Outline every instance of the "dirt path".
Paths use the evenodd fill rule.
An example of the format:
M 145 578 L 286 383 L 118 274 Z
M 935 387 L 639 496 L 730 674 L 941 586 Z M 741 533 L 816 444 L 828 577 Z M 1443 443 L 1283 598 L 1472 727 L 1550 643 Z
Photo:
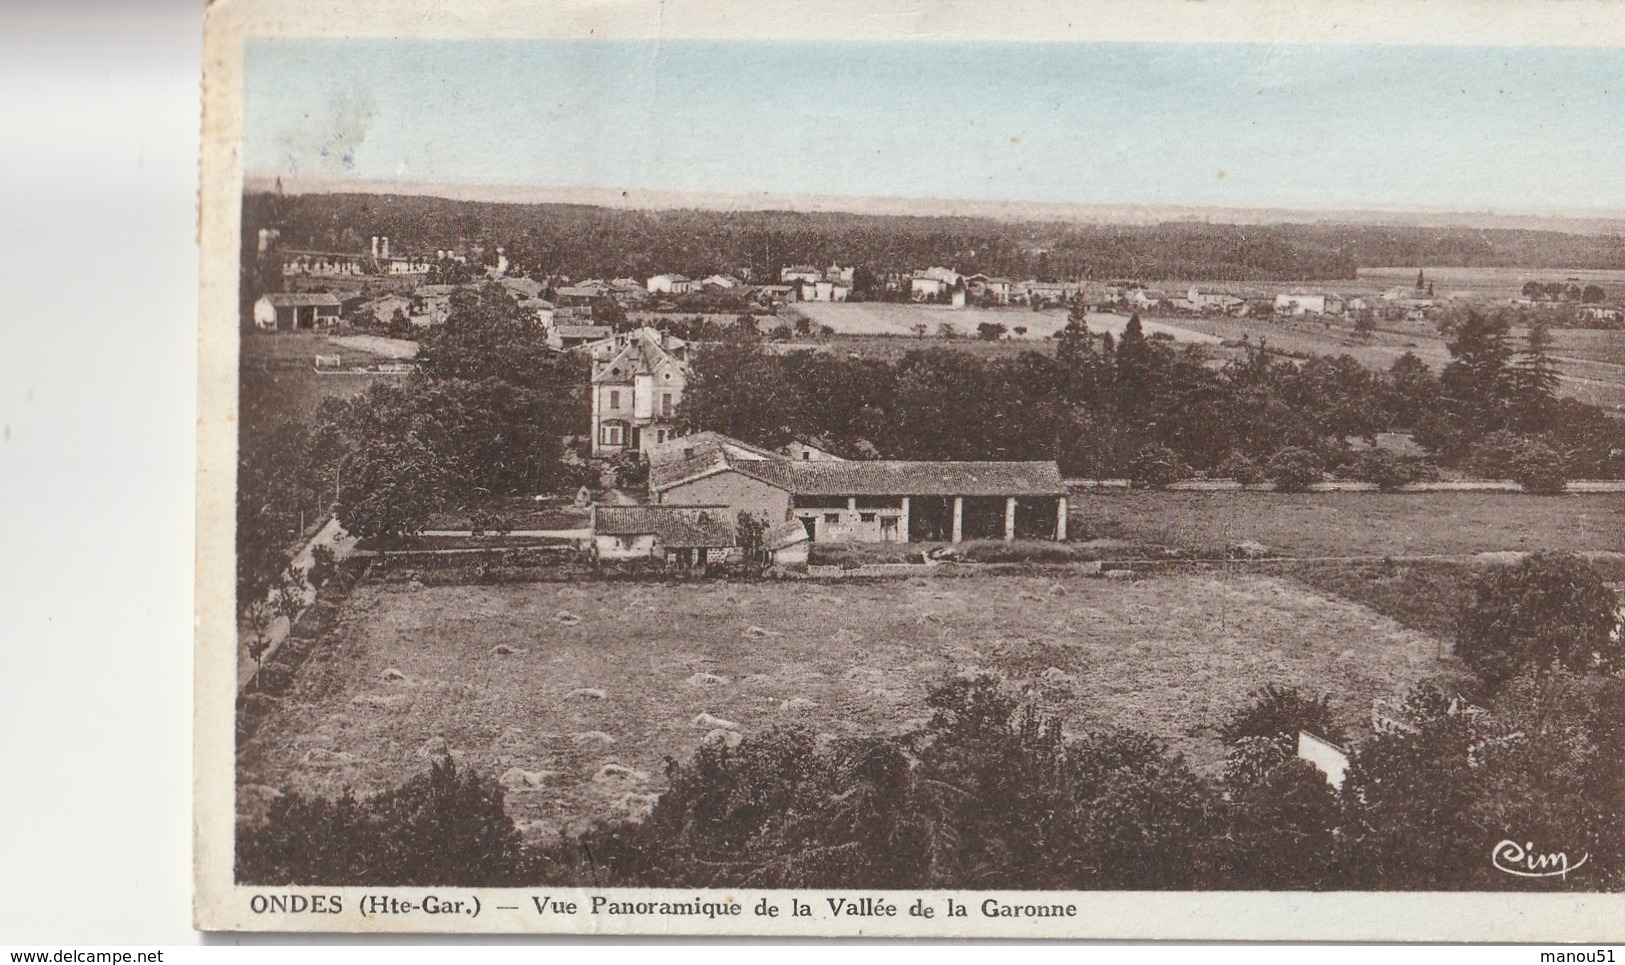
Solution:
M 290 564 L 301 573 L 307 573 L 314 562 L 314 549 L 319 546 L 326 546 L 332 549 L 336 560 L 344 560 L 355 553 L 356 538 L 345 532 L 337 520 L 333 517 L 293 556 Z M 257 665 L 249 655 L 247 645 L 252 633 L 239 624 L 238 633 L 238 663 L 237 682 L 239 690 L 251 680 Z M 290 627 L 290 621 L 279 616 L 268 631 L 270 642 L 269 648 L 262 659 L 269 659 L 286 636 Z M 315 591 L 306 584 L 302 590 L 305 606 L 315 599 Z

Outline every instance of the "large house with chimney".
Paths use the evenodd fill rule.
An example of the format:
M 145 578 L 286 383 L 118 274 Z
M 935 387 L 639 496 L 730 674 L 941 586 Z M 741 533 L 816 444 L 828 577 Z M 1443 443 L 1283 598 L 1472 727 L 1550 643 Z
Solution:
M 651 499 L 660 506 L 726 506 L 731 512 L 748 512 L 773 527 L 790 520 L 799 522 L 812 542 L 905 542 L 1030 537 L 1066 539 L 1067 491 L 1054 461 L 932 461 L 793 458 L 713 432 L 704 432 L 649 446 Z
M 592 451 L 594 457 L 609 457 L 625 452 L 647 453 L 650 447 L 677 437 L 676 408 L 681 401 L 688 375 L 689 349 L 686 340 L 646 327 L 598 339 L 580 346 L 590 356 Z

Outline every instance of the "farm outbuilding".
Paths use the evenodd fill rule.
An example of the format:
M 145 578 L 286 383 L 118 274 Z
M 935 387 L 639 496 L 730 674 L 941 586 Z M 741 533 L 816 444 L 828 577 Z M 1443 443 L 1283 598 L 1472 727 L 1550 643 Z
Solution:
M 701 566 L 738 559 L 740 555 L 734 512 L 726 505 L 628 506 L 596 506 L 592 515 L 593 551 L 598 559 L 624 559 L 647 558 L 682 567 Z
M 811 538 L 803 525 L 797 520 L 785 520 L 770 527 L 763 535 L 763 547 L 774 565 L 783 566 L 807 564 Z
M 255 302 L 253 313 L 255 327 L 265 331 L 307 329 L 336 324 L 342 319 L 343 300 L 331 293 L 268 293 Z
M 656 502 L 665 505 L 719 504 L 756 515 L 773 523 L 793 519 L 801 523 L 811 541 L 872 542 L 960 541 L 978 538 L 1015 539 L 1018 535 L 1066 539 L 1067 492 L 1054 462 L 855 460 L 798 460 L 714 433 L 699 433 L 650 450 L 650 491 Z

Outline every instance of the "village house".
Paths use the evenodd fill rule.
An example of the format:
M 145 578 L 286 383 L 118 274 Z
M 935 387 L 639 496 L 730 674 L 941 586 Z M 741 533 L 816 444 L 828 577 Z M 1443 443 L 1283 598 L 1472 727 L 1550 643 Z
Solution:
M 397 277 L 427 275 L 431 269 L 431 264 L 427 259 L 420 257 L 397 256 L 379 261 L 384 274 Z
M 1184 308 L 1197 313 L 1230 313 L 1245 304 L 1244 299 L 1232 294 L 1205 290 L 1194 287 L 1187 291 Z
M 796 284 L 799 300 L 810 302 L 845 302 L 850 294 L 850 285 L 837 280 L 822 279 L 814 282 L 801 281 Z
M 270 293 L 260 297 L 253 306 L 253 319 L 256 327 L 265 331 L 311 329 L 339 324 L 342 318 L 343 302 L 339 296 L 331 293 Z
M 349 253 L 314 251 L 290 251 L 285 252 L 282 268 L 283 277 L 302 276 L 329 277 L 360 277 L 368 273 L 363 263 L 363 256 Z
M 387 325 L 393 321 L 397 313 L 404 317 L 409 315 L 412 303 L 410 299 L 401 295 L 390 294 L 363 303 L 350 317 L 365 320 L 369 319 L 378 324 Z
M 798 438 L 780 448 L 780 452 L 793 461 L 843 461 L 841 457 L 818 445 L 815 441 Z
M 592 553 L 599 560 L 652 559 L 670 566 L 689 568 L 737 560 L 741 557 L 735 513 L 725 505 L 632 505 L 628 506 L 594 506 L 590 525 L 593 536 Z
M 719 273 L 711 275 L 701 280 L 700 285 L 702 289 L 722 291 L 731 291 L 743 286 L 743 282 L 733 276 Z
M 650 495 L 660 505 L 722 505 L 758 516 L 772 525 L 792 518 L 800 522 L 812 542 L 873 542 L 960 541 L 979 538 L 1014 539 L 1018 534 L 1066 539 L 1067 490 L 1053 461 L 1037 462 L 795 459 L 708 431 L 650 448 Z
M 408 314 L 410 322 L 414 325 L 425 327 L 443 323 L 449 315 L 451 296 L 458 289 L 451 285 L 419 285 L 412 291 L 411 298 L 412 303 Z
M 554 301 L 560 307 L 578 310 L 581 314 L 590 315 L 595 302 L 609 295 L 612 290 L 608 284 L 598 279 L 591 279 L 578 284 L 557 286 L 554 291 Z
M 521 299 L 516 303 L 522 314 L 535 324 L 545 329 L 550 329 L 554 322 L 557 307 L 551 302 L 538 297 Z
M 751 291 L 751 296 L 757 303 L 767 307 L 776 307 L 793 302 L 797 299 L 797 288 L 793 285 L 765 285 L 756 287 Z
M 811 539 L 806 529 L 799 521 L 792 519 L 773 524 L 763 534 L 763 550 L 770 562 L 777 566 L 805 565 L 808 561 Z
M 686 294 L 694 290 L 695 282 L 681 274 L 661 274 L 650 277 L 646 283 L 646 290 L 652 294 Z
M 610 326 L 586 324 L 572 324 L 565 322 L 554 322 L 547 327 L 548 345 L 556 350 L 567 351 L 609 338 L 614 333 Z
M 609 336 L 582 346 L 591 357 L 592 455 L 605 458 L 622 452 L 645 452 L 652 446 L 676 437 L 676 409 L 681 400 L 688 374 L 688 347 L 684 339 L 646 327 Z
M 1012 284 L 1009 279 L 992 277 L 981 273 L 965 277 L 967 293 L 970 298 L 981 300 L 985 299 L 1001 305 L 1009 304 L 1012 296 Z
M 1081 291 L 1081 285 L 1073 283 L 1029 280 L 1013 284 L 1013 298 L 1020 303 L 1039 306 L 1064 306 Z
M 963 307 L 965 294 L 965 278 L 959 273 L 951 269 L 940 267 L 934 267 L 914 273 L 910 280 L 910 292 L 914 300 L 938 300 L 944 297 L 951 297 L 955 307 Z
M 1163 293 L 1143 288 L 1134 288 L 1127 291 L 1123 298 L 1123 302 L 1133 310 L 1148 311 L 1162 307 L 1170 299 Z
M 1581 320 L 1599 324 L 1617 324 L 1625 320 L 1625 308 L 1617 305 L 1595 304 L 1587 304 L 1579 307 L 1576 312 L 1576 317 Z
M 803 301 L 834 302 L 843 302 L 847 300 L 853 288 L 855 268 L 835 265 L 820 269 L 805 265 L 784 267 L 780 272 L 781 280 L 794 294 L 796 299 Z
M 1314 314 L 1323 314 L 1325 310 L 1325 296 L 1305 293 L 1282 293 L 1275 296 L 1274 309 L 1277 314 L 1293 315 Z
M 541 298 L 546 288 L 542 283 L 526 277 L 503 277 L 500 281 L 501 286 L 513 297 L 519 300 Z
M 649 300 L 650 295 L 643 284 L 632 278 L 618 278 L 609 282 L 607 286 L 607 295 L 624 309 L 631 309 L 641 307 Z

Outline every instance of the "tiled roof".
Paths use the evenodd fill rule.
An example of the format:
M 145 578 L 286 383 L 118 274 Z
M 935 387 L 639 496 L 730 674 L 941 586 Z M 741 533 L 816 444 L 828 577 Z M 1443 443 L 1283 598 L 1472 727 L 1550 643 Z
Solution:
M 771 551 L 781 549 L 810 539 L 803 523 L 797 519 L 790 519 L 775 524 L 767 529 L 763 535 L 764 548 Z
M 527 298 L 537 298 L 545 288 L 541 283 L 529 278 L 519 277 L 504 277 L 500 283 L 509 291 L 521 293 Z
M 738 545 L 733 513 L 728 506 L 692 506 L 639 505 L 635 506 L 598 506 L 594 514 L 594 535 L 633 536 L 653 534 L 665 548 L 718 548 Z
M 650 489 L 657 491 L 718 468 L 731 469 L 779 488 L 788 489 L 790 481 L 787 459 L 783 456 L 713 432 L 701 432 L 649 447 Z
M 709 431 L 677 439 L 650 449 L 650 490 L 661 491 L 683 481 L 719 469 L 731 470 L 797 495 L 820 496 L 960 496 L 1063 495 L 1067 492 L 1054 462 L 857 460 L 851 461 L 793 461 L 781 455 Z
M 1063 495 L 1067 492 L 1054 462 L 934 461 L 878 461 L 812 461 L 791 463 L 793 492 L 799 495 L 841 496 L 889 495 L 960 496 Z
M 592 382 L 597 383 L 625 383 L 638 374 L 651 374 L 660 366 L 675 359 L 672 352 L 686 345 L 683 340 L 665 336 L 657 330 L 646 327 L 598 341 L 589 346 L 593 357 Z
M 342 303 L 339 297 L 329 293 L 270 293 L 265 296 L 274 307 L 308 307 L 312 306 L 329 307 L 339 307 Z

